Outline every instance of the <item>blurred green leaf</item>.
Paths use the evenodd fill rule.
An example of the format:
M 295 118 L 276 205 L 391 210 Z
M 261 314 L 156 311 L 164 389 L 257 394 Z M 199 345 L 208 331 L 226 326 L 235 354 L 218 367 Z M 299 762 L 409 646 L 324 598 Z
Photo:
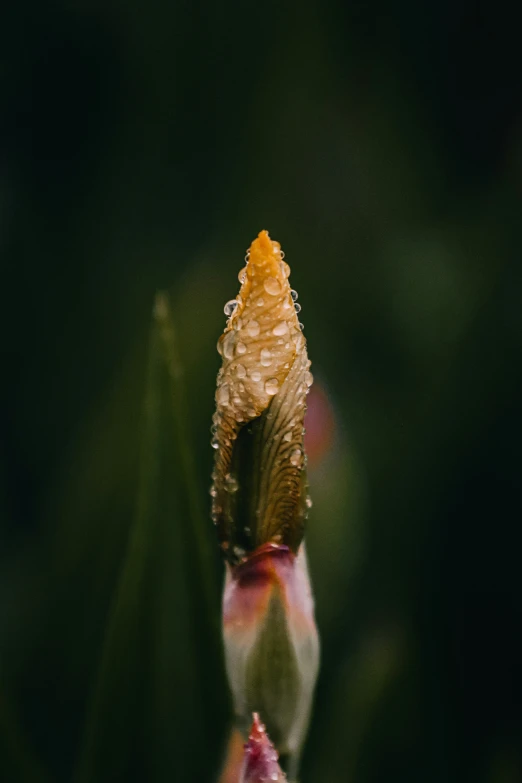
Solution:
M 227 727 L 226 699 L 218 624 L 218 593 L 215 567 L 205 535 L 211 536 L 210 524 L 204 530 L 204 519 L 199 502 L 190 445 L 189 422 L 183 398 L 180 363 L 175 350 L 175 335 L 165 295 L 158 295 L 150 340 L 148 376 L 144 405 L 141 468 L 137 493 L 135 518 L 129 533 L 128 544 L 107 622 L 105 638 L 86 719 L 83 742 L 75 779 L 79 783 L 139 777 L 140 773 L 150 780 L 209 780 L 219 765 L 220 746 Z M 207 738 L 205 754 L 197 754 L 201 736 Z M 177 746 L 187 749 L 181 759 L 172 751 Z M 211 660 L 210 670 L 203 662 Z

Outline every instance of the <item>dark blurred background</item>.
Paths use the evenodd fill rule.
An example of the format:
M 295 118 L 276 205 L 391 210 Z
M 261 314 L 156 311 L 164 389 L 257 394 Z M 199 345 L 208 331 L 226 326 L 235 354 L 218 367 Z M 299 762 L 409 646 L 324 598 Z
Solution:
M 224 302 L 234 296 L 245 249 L 263 227 L 283 245 L 298 290 L 316 384 L 310 399 L 310 476 L 313 504 L 307 541 L 324 655 L 304 762 L 301 781 L 521 782 L 522 707 L 520 550 L 513 535 L 521 520 L 521 428 L 519 373 L 521 341 L 522 58 L 516 4 L 467 2 L 196 2 L 71 2 L 7 2 L 0 12 L 0 252 L 1 264 L 0 605 L 0 780 L 9 783 L 84 781 L 212 781 L 218 774 L 230 713 L 219 652 L 214 652 L 220 578 L 208 508 L 210 422 Z M 175 449 L 165 401 L 152 437 L 143 423 L 152 303 L 158 287 L 170 292 L 189 411 Z M 194 542 L 180 465 L 191 450 L 195 464 L 197 491 L 211 555 L 204 560 L 205 536 Z M 143 438 L 157 451 L 160 477 L 140 507 Z M 206 600 L 201 584 L 207 574 L 216 600 Z

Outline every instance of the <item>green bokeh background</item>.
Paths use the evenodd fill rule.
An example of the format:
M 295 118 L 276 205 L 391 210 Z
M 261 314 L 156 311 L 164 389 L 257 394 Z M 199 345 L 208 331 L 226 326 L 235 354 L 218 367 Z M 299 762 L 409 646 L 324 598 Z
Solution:
M 0 18 L 0 225 L 2 357 L 0 471 L 0 780 L 15 783 L 111 781 L 213 781 L 218 773 L 230 712 L 217 636 L 221 571 L 208 515 L 211 462 L 209 432 L 224 302 L 235 295 L 244 250 L 262 227 L 283 244 L 298 289 L 315 378 L 328 393 L 336 421 L 335 442 L 309 473 L 314 504 L 309 522 L 308 547 L 322 641 L 322 666 L 302 773 L 302 783 L 348 781 L 513 783 L 520 780 L 522 718 L 520 554 L 513 535 L 521 520 L 521 435 L 519 371 L 522 339 L 520 242 L 522 165 L 521 58 L 515 10 L 508 4 L 322 2 L 62 2 L 6 3 Z M 156 289 L 169 289 L 177 343 L 172 379 L 159 359 L 158 334 L 149 330 Z

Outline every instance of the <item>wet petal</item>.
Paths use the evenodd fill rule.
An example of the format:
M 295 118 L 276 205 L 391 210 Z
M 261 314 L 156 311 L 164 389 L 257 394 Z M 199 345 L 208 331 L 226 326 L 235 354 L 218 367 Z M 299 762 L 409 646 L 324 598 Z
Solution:
M 268 542 L 288 545 L 295 554 L 302 539 L 307 507 L 306 459 L 303 445 L 305 402 L 311 379 L 305 340 L 300 327 L 288 278 L 290 269 L 283 259 L 279 243 L 272 241 L 266 231 L 262 231 L 250 247 L 246 269 L 241 272 L 242 285 L 233 305 L 226 309 L 231 314 L 217 347 L 224 360 L 218 376 L 212 445 L 216 449 L 212 493 L 213 499 L 212 510 L 224 555 L 231 564 L 237 564 L 250 552 Z M 230 492 L 230 481 L 233 477 L 234 492 Z

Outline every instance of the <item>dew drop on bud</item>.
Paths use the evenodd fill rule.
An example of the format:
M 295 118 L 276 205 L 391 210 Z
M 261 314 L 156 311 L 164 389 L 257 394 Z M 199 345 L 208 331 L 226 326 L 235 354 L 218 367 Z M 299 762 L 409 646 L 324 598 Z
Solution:
M 261 380 L 261 374 L 259 371 L 255 370 L 250 372 L 250 376 L 253 381 L 257 383 L 258 382 Z
M 271 295 L 275 296 L 279 294 L 281 290 L 281 286 L 279 282 L 276 278 L 272 277 L 267 277 L 264 281 L 263 285 L 266 292 Z
M 300 304 L 296 302 L 294 306 L 295 310 L 296 313 L 298 314 L 301 310 L 302 309 Z
M 228 332 L 225 336 L 222 342 L 222 349 L 224 358 L 229 359 L 233 359 L 234 347 L 234 332 Z
M 293 301 L 296 302 L 298 298 L 298 293 L 296 290 L 292 289 L 290 293 Z
M 309 371 L 307 371 L 304 376 L 305 383 L 307 387 L 310 387 L 313 383 L 313 374 Z
M 246 347 L 243 342 L 238 342 L 236 348 L 236 350 L 237 354 L 241 354 L 239 355 L 246 353 L 247 348 Z
M 238 280 L 242 285 L 245 281 L 247 273 L 247 270 L 245 266 L 244 268 L 242 268 L 238 274 Z
M 272 396 L 276 394 L 279 388 L 279 383 L 277 378 L 269 378 L 265 383 L 265 390 L 268 395 Z
M 302 453 L 300 449 L 296 449 L 291 453 L 290 460 L 291 464 L 295 466 L 299 466 L 301 463 L 301 459 Z
M 229 473 L 225 476 L 225 490 L 230 493 L 236 493 L 239 487 L 236 477 L 233 474 Z
M 272 353 L 268 348 L 267 350 L 266 348 L 261 350 L 260 355 L 260 360 L 262 365 L 266 367 L 270 366 L 272 362 Z
M 286 322 L 282 321 L 275 325 L 272 331 L 275 336 L 281 336 L 287 334 L 288 330 L 288 326 Z
M 236 373 L 237 377 L 242 378 L 246 376 L 246 372 L 245 368 L 242 364 L 238 364 L 236 368 Z
M 292 432 L 290 429 L 288 432 L 287 431 L 283 437 L 283 440 L 287 442 L 290 442 L 292 438 Z
M 288 264 L 284 261 L 281 261 L 280 267 L 282 273 L 285 278 L 288 278 L 290 274 L 290 268 Z M 284 256 L 283 252 L 281 255 Z
M 234 312 L 236 308 L 238 303 L 237 300 L 230 300 L 225 304 L 224 309 L 224 314 L 228 317 L 230 317 Z
M 256 305 L 260 307 L 262 307 L 264 305 L 264 301 L 261 297 L 257 299 Z
M 228 384 L 224 383 L 216 390 L 216 399 L 219 404 L 224 405 L 229 405 L 229 396 L 230 398 L 229 388 Z
M 251 337 L 257 337 L 260 332 L 260 326 L 257 320 L 250 320 L 246 326 L 247 333 Z

